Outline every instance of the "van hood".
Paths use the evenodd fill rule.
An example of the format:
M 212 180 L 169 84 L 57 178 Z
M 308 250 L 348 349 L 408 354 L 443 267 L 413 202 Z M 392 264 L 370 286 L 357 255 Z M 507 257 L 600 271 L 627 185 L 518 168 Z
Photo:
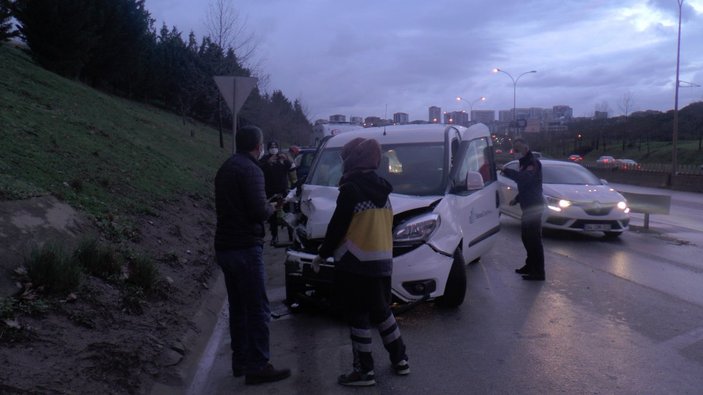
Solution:
M 301 212 L 308 218 L 306 227 L 307 237 L 312 239 L 323 238 L 326 232 L 327 226 L 336 207 L 336 201 L 338 194 L 338 187 L 319 186 L 311 185 L 305 185 L 302 191 L 300 201 L 300 206 Z M 441 196 L 413 196 L 391 193 L 389 197 L 390 199 L 394 215 L 415 209 L 427 207 L 431 205 L 442 198 Z

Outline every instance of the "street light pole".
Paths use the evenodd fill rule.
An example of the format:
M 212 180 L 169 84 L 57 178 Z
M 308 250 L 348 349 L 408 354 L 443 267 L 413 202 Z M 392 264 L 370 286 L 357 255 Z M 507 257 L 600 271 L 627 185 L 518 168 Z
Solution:
M 516 90 L 517 84 L 520 78 L 524 75 L 537 72 L 536 70 L 528 71 L 521 74 L 515 79 L 511 74 L 506 71 L 499 68 L 494 68 L 493 71 L 495 73 L 500 72 L 505 74 L 509 76 L 513 83 L 514 92 L 513 115 L 513 123 L 515 127 L 516 135 L 518 130 L 516 120 Z
M 677 150 L 678 128 L 678 99 L 680 80 L 679 81 L 680 61 L 680 53 L 681 31 L 681 19 L 683 0 L 677 0 L 679 13 L 678 16 L 678 30 L 677 47 L 676 70 L 675 95 L 675 99 L 672 141 L 672 167 L 671 180 L 673 183 L 673 178 L 677 172 Z
M 486 97 L 482 96 L 477 99 L 471 102 L 468 102 L 470 106 L 469 119 L 469 121 L 472 121 L 472 117 L 473 105 L 477 103 L 478 102 L 487 100 L 486 99 Z M 456 100 L 459 101 L 467 102 L 466 100 L 459 96 L 458 97 L 457 95 Z

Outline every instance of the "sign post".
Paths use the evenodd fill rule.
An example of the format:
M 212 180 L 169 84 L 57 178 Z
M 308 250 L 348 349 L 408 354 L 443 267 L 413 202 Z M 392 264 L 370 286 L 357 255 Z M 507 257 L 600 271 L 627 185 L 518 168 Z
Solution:
M 214 76 L 215 82 L 221 94 L 224 98 L 229 107 L 232 112 L 232 117 L 233 121 L 232 130 L 233 137 L 232 144 L 232 153 L 236 153 L 236 138 L 237 114 L 243 105 L 249 95 L 258 82 L 258 78 L 250 77 L 220 76 Z

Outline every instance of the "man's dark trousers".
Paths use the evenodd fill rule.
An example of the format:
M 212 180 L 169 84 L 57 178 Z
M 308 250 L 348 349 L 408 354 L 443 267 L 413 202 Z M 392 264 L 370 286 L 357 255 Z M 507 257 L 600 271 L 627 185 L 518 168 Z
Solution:
M 544 255 L 542 241 L 542 224 L 543 206 L 535 206 L 524 209 L 521 222 L 521 236 L 523 244 L 527 253 L 526 264 L 529 274 L 542 277 L 545 275 L 544 266 Z
M 229 316 L 233 369 L 242 369 L 246 372 L 256 372 L 265 366 L 270 359 L 269 342 L 269 332 L 270 310 L 265 288 L 265 273 L 263 259 L 263 245 L 236 250 L 216 251 L 217 261 L 222 268 L 228 293 L 229 309 Z

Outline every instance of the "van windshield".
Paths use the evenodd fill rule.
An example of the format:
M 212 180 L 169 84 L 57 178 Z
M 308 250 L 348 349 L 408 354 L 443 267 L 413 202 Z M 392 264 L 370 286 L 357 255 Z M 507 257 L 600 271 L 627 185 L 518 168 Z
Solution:
M 386 145 L 382 146 L 383 151 L 381 163 L 377 173 L 392 184 L 394 193 L 420 196 L 439 195 L 444 193 L 446 179 L 445 152 L 443 143 L 436 143 L 430 144 L 424 143 L 422 144 L 408 144 Z M 321 153 L 314 168 L 309 175 L 306 182 L 308 184 L 324 186 L 337 186 L 342 175 L 341 148 L 325 148 Z

